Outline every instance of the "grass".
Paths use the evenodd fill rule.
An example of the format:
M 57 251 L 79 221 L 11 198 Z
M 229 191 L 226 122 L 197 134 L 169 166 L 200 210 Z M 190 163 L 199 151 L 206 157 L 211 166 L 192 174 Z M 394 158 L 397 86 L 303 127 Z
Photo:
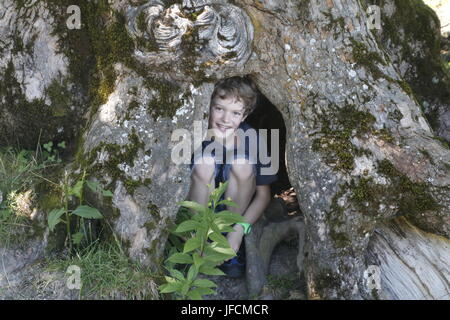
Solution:
M 94 299 L 146 299 L 158 297 L 158 292 L 154 281 L 157 277 L 149 270 L 137 264 L 130 261 L 117 240 L 109 243 L 102 243 L 97 240 L 87 247 L 77 250 L 73 255 L 47 257 L 45 263 L 49 271 L 61 271 L 65 272 L 70 265 L 78 265 L 81 269 L 81 277 L 82 287 L 79 293 L 79 298 Z M 37 198 L 43 194 L 36 194 L 36 188 L 45 178 L 47 170 L 59 165 L 53 156 L 57 157 L 56 150 L 44 151 L 38 147 L 36 151 L 18 150 L 11 147 L 0 148 L 0 247 L 7 247 L 11 244 L 25 244 L 28 234 L 33 232 L 32 219 L 37 207 Z M 44 193 L 49 190 L 39 190 Z
M 0 245 L 8 245 L 11 241 L 13 237 L 17 240 L 22 240 L 26 237 L 14 237 L 14 235 L 25 232 L 29 227 L 29 223 L 34 213 L 33 205 L 35 200 L 35 195 L 32 187 L 41 179 L 41 174 L 47 165 L 44 161 L 39 161 L 38 151 L 16 150 L 11 147 L 0 148 Z
M 156 276 L 152 272 L 136 263 L 131 262 L 123 251 L 121 245 L 117 241 L 112 243 L 101 243 L 97 241 L 86 248 L 77 252 L 75 256 L 64 259 L 49 259 L 47 262 L 49 271 L 65 271 L 69 266 L 75 265 L 81 268 L 81 282 L 80 299 L 154 299 L 158 297 L 155 281 Z

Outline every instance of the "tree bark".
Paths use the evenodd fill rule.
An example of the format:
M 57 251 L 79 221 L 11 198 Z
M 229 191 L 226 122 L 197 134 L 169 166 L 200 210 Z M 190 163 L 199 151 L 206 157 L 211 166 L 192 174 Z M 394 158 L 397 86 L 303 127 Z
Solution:
M 52 5 L 54 20 L 42 20 L 59 32 L 61 50 L 69 63 L 60 67 L 75 72 L 69 79 L 78 86 L 79 101 L 89 101 L 85 113 L 86 123 L 80 131 L 75 158 L 71 166 L 74 173 L 85 169 L 115 194 L 111 204 L 103 204 L 114 230 L 127 245 L 131 257 L 157 270 L 161 268 L 168 227 L 175 218 L 178 201 L 183 200 L 188 192 L 189 170 L 187 165 L 178 165 L 171 160 L 171 150 L 176 142 L 170 140 L 175 129 L 187 129 L 187 133 L 195 132 L 194 120 L 202 121 L 203 131 L 207 128 L 210 95 L 216 80 L 235 75 L 250 75 L 261 91 L 282 113 L 287 129 L 286 155 L 289 178 L 298 195 L 300 207 L 305 216 L 307 245 L 304 263 L 309 298 L 338 299 L 372 299 L 381 296 L 367 286 L 364 275 L 368 267 L 367 255 L 375 250 L 368 245 L 376 230 L 395 217 L 401 216 L 421 230 L 450 239 L 448 146 L 436 137 L 417 100 L 428 96 L 417 89 L 422 73 L 409 74 L 401 67 L 404 60 L 412 71 L 417 60 L 396 54 L 395 33 L 385 34 L 389 20 L 397 12 L 400 1 L 382 2 L 383 30 L 368 30 L 366 1 L 347 0 L 257 1 L 194 0 L 190 1 L 122 1 L 81 1 L 43 2 Z M 80 6 L 84 18 L 81 31 L 60 31 L 69 2 Z M 426 39 L 417 38 L 416 52 L 435 56 L 436 50 L 426 50 Z M 18 54 L 8 47 L 10 54 L 1 59 L 3 80 L 8 74 L 8 60 Z M 424 24 L 437 23 L 429 11 L 420 13 Z M 43 96 L 54 75 L 49 74 L 38 96 Z M 435 131 L 445 138 L 445 126 L 439 124 L 439 114 Z M 445 109 L 445 99 L 436 96 L 437 109 Z M 448 83 L 448 76 L 440 71 L 437 76 L 442 83 Z M 10 98 L 12 91 L 6 87 L 0 94 Z M 23 94 L 21 108 L 32 100 Z M 13 136 L 25 141 L 26 134 Z M 35 125 L 46 121 L 37 117 Z M 54 129 L 45 133 L 52 137 Z

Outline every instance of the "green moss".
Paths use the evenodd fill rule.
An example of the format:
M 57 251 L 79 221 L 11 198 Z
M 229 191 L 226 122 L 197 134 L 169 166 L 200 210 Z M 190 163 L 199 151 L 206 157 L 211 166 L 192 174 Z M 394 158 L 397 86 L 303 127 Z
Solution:
M 377 184 L 372 177 L 364 177 L 356 179 L 352 179 L 350 183 L 346 183 L 341 186 L 341 191 L 335 195 L 332 201 L 331 211 L 333 218 L 343 214 L 343 209 L 337 205 L 337 199 L 344 193 L 349 192 L 349 198 L 350 202 L 358 211 L 367 216 L 377 219 L 380 213 L 380 205 L 388 206 L 391 205 L 398 207 L 398 215 L 414 216 L 418 215 L 428 210 L 438 210 L 440 207 L 429 191 L 428 187 L 425 183 L 417 182 L 413 182 L 407 177 L 401 173 L 387 160 L 384 160 L 379 163 L 379 173 L 390 180 L 390 185 L 385 185 Z M 336 219 L 329 221 L 331 226 L 336 224 Z
M 131 120 L 131 117 L 130 112 L 139 108 L 139 104 L 136 100 L 132 100 L 129 104 L 124 117 L 123 120 Z
M 159 116 L 172 118 L 175 114 L 178 109 L 183 105 L 183 98 L 178 100 L 178 94 L 180 90 L 179 86 L 171 82 L 161 79 L 157 79 L 152 77 L 148 77 L 144 80 L 144 84 L 148 89 L 152 89 L 156 91 L 156 96 L 148 103 L 147 112 L 152 116 L 155 121 Z
M 332 200 L 331 206 L 330 207 L 330 211 L 327 211 L 325 216 L 329 230 L 330 237 L 334 244 L 338 248 L 345 248 L 351 244 L 349 237 L 345 233 L 341 231 L 341 227 L 345 224 L 344 208 L 338 205 L 338 200 L 345 192 L 344 188 L 340 190 L 340 191 L 336 193 Z
M 378 163 L 378 173 L 389 180 L 387 185 L 376 183 L 373 177 L 366 176 L 353 179 L 348 183 L 343 183 L 338 191 L 332 199 L 330 210 L 326 212 L 326 221 L 330 231 L 329 235 L 336 248 L 346 249 L 351 243 L 349 235 L 342 229 L 346 222 L 345 217 L 345 210 L 355 210 L 361 214 L 361 220 L 356 232 L 361 236 L 376 225 L 377 221 L 383 218 L 384 211 L 379 208 L 386 207 L 396 208 L 396 215 L 401 216 L 405 216 L 413 221 L 423 213 L 429 211 L 438 211 L 441 207 L 433 197 L 431 192 L 426 184 L 421 182 L 413 182 L 405 175 L 401 173 L 386 159 Z M 338 205 L 338 200 L 344 196 L 347 198 L 346 209 Z
M 396 9 L 392 17 L 382 17 L 382 29 L 386 28 L 385 32 L 398 45 L 403 45 L 404 43 L 400 37 L 399 27 L 403 28 L 407 39 L 413 36 L 414 39 L 424 42 L 429 49 L 438 49 L 439 41 L 435 39 L 434 31 L 431 27 L 430 22 L 432 19 L 436 25 L 439 25 L 439 21 L 436 15 L 431 8 L 424 4 L 423 0 L 412 0 L 407 2 L 400 0 L 394 0 Z
M 286 274 L 284 275 L 268 275 L 267 280 L 267 285 L 273 289 L 281 289 L 292 290 L 298 287 L 298 276 L 294 274 Z
M 41 141 L 48 141 L 61 140 L 62 134 L 58 134 L 57 128 L 62 127 L 71 128 L 70 122 L 74 122 L 68 117 L 62 117 L 66 113 L 60 111 L 67 105 L 63 104 L 58 108 L 46 104 L 44 99 L 34 99 L 30 101 L 27 100 L 20 84 L 15 76 L 15 69 L 12 61 L 10 60 L 0 76 L 0 107 L 1 111 L 0 116 L 1 123 L 4 124 L 0 129 L 0 144 L 7 145 L 12 145 L 18 142 L 21 148 L 28 149 L 34 149 L 38 143 L 40 135 Z
M 348 236 L 343 232 L 337 232 L 335 228 L 331 228 L 330 231 L 330 236 L 333 241 L 334 245 L 338 248 L 345 248 L 351 245 L 351 242 Z
M 332 166 L 334 170 L 349 172 L 354 169 L 354 157 L 364 154 L 364 150 L 360 150 L 355 147 L 350 140 L 352 136 L 360 137 L 370 132 L 375 119 L 370 113 L 357 110 L 352 106 L 348 105 L 341 108 L 334 107 L 332 112 L 323 119 L 321 132 L 322 137 L 314 140 L 312 145 L 313 151 L 320 152 L 324 155 L 324 161 L 328 164 Z
M 399 214 L 407 216 L 414 216 L 429 210 L 433 211 L 437 210 L 441 207 L 432 196 L 427 185 L 421 182 L 413 182 L 405 175 L 399 172 L 386 158 L 379 163 L 379 172 L 390 179 L 392 184 L 392 189 L 389 191 L 396 196 L 393 197 L 397 200 L 399 207 Z
M 61 117 L 67 115 L 68 111 L 70 111 L 71 102 L 72 102 L 71 98 L 71 94 L 68 89 L 68 83 L 67 79 L 61 81 L 55 78 L 50 85 L 46 88 L 45 93 L 50 99 L 52 108 L 52 112 L 54 116 Z
M 388 117 L 393 120 L 397 122 L 399 122 L 403 117 L 403 115 L 399 110 L 395 109 L 394 110 L 388 113 Z
M 109 95 L 114 91 L 117 75 L 114 69 L 114 64 L 118 62 L 125 63 L 130 60 L 135 47 L 133 40 L 128 34 L 125 25 L 125 17 L 119 12 L 112 12 L 108 0 L 90 1 L 78 1 L 64 0 L 60 1 L 46 0 L 49 8 L 58 21 L 54 32 L 58 37 L 61 50 L 69 59 L 69 71 L 73 78 L 73 82 L 83 86 L 88 97 L 91 114 L 95 114 L 99 105 L 105 103 Z M 68 30 L 65 23 L 66 15 L 66 7 L 73 4 L 79 5 L 82 15 L 82 27 L 78 30 Z
M 366 46 L 362 43 L 357 41 L 352 38 L 350 38 L 352 45 L 352 51 L 353 57 L 355 61 L 358 65 L 367 69 L 375 79 L 377 79 L 384 76 L 380 69 L 376 66 L 377 63 L 382 65 L 386 65 L 386 63 L 380 55 L 376 52 L 369 51 Z
M 448 140 L 447 142 L 444 138 L 436 136 L 434 137 L 433 138 L 433 139 L 441 143 L 441 147 L 442 146 L 447 149 L 450 149 L 450 144 L 449 146 Z
M 90 152 L 87 162 L 81 164 L 88 168 L 88 174 L 97 174 L 100 172 L 105 171 L 112 178 L 112 182 L 106 187 L 111 190 L 118 179 L 123 182 L 126 189 L 129 194 L 133 194 L 137 187 L 149 182 L 149 180 L 142 181 L 141 179 L 137 180 L 130 179 L 123 171 L 118 168 L 119 164 L 126 164 L 133 168 L 134 164 L 134 161 L 137 155 L 139 149 L 143 149 L 146 145 L 139 138 L 136 133 L 133 127 L 132 132 L 128 137 L 129 144 L 122 146 L 115 144 L 109 144 L 102 142 Z M 98 152 L 106 151 L 108 154 L 108 159 L 103 163 L 96 163 L 97 162 Z M 95 163 L 94 167 L 89 164 Z
M 371 292 L 373 299 L 378 300 L 380 300 L 380 297 L 378 293 L 377 289 L 373 288 L 371 291 Z
M 331 290 L 338 292 L 339 292 L 341 288 L 341 277 L 330 269 L 326 269 L 319 272 L 321 273 L 315 274 L 313 276 L 313 282 L 315 286 L 316 291 L 322 294 L 326 294 L 327 293 L 324 291 Z
M 398 82 L 411 97 L 413 92 L 415 97 L 419 102 L 426 101 L 435 101 L 440 104 L 445 103 L 450 100 L 450 80 L 448 74 L 443 67 L 442 60 L 440 55 L 441 45 L 441 36 L 438 28 L 433 28 L 432 25 L 439 26 L 439 20 L 434 11 L 430 8 L 421 0 L 413 0 L 409 1 L 395 0 L 396 9 L 392 17 L 381 14 L 382 24 L 382 30 L 381 39 L 383 43 L 387 44 L 391 43 L 388 49 L 395 51 L 400 48 L 400 61 L 404 61 L 414 66 L 406 72 L 404 77 L 410 87 L 408 88 L 405 82 Z M 429 110 L 425 115 L 432 128 L 436 130 L 439 126 L 438 115 L 436 110 Z M 421 43 L 420 54 L 415 53 L 415 47 L 417 43 Z M 383 5 L 383 2 L 377 1 L 375 4 Z M 439 79 L 439 82 L 433 82 L 433 78 Z M 403 33 L 398 31 L 403 29 Z
M 163 0 L 165 7 L 167 7 L 167 8 L 175 4 L 177 4 L 182 5 L 183 1 L 181 0 Z
M 148 208 L 150 214 L 155 217 L 161 218 L 160 214 L 159 209 L 154 203 L 150 202 L 147 208 Z
M 352 203 L 359 212 L 363 214 L 374 218 L 378 218 L 380 204 L 384 202 L 389 202 L 386 197 L 385 190 L 383 186 L 375 183 L 372 177 L 363 177 L 356 180 L 352 179 L 347 190 L 351 190 L 351 194 L 350 199 Z
M 135 101 L 137 100 L 132 100 L 134 101 L 131 101 L 128 107 L 128 110 L 134 110 L 139 108 L 139 102 Z
M 427 150 L 423 149 L 419 149 L 419 151 L 422 155 L 423 153 L 423 156 L 429 160 L 432 165 L 434 165 L 435 164 L 432 157 L 431 156 Z
M 24 45 L 23 40 L 20 35 L 16 33 L 13 37 L 13 47 L 11 51 L 12 54 L 15 55 L 24 51 Z
M 138 88 L 135 86 L 134 86 L 130 88 L 128 92 L 128 94 L 135 96 L 136 96 L 138 92 Z
M 329 22 L 325 27 L 325 31 L 330 31 L 334 30 L 334 37 L 336 40 L 337 35 L 344 31 L 345 29 L 345 21 L 344 17 L 334 18 L 330 10 L 329 12 L 322 12 L 322 13 L 329 21 Z
M 144 32 L 145 32 L 147 28 L 147 24 L 146 15 L 145 11 L 141 11 L 137 17 L 136 20 L 136 25 L 139 31 Z
M 390 143 L 394 143 L 395 141 L 394 137 L 393 137 L 391 132 L 387 129 L 385 128 L 381 128 L 383 129 L 375 130 L 372 132 L 379 138 L 385 141 Z
M 200 51 L 197 49 L 202 46 L 205 40 L 201 40 L 199 37 L 199 31 L 198 27 L 194 27 L 186 32 L 182 37 L 181 48 L 183 52 L 180 66 L 184 73 L 189 76 L 190 80 L 196 87 L 200 86 L 203 82 L 214 82 L 217 80 L 213 77 L 207 77 L 204 71 L 207 63 L 201 63 L 201 64 L 197 61 L 200 56 Z M 233 58 L 232 54 L 229 55 Z
M 411 88 L 407 82 L 402 80 L 398 80 L 397 82 L 400 86 L 408 95 L 412 97 L 414 96 L 413 92 Z

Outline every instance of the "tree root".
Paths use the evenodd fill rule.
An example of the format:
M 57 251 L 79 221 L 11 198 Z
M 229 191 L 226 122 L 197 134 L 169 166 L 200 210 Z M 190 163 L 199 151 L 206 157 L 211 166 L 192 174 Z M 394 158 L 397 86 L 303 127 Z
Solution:
M 254 297 L 259 295 L 262 289 L 267 282 L 267 275 L 272 253 L 277 244 L 288 238 L 298 235 L 299 239 L 299 252 L 297 258 L 297 264 L 300 274 L 303 269 L 305 234 L 305 226 L 302 217 L 298 217 L 289 218 L 287 214 L 287 208 L 282 199 L 273 199 L 261 218 L 254 225 L 251 233 L 245 237 L 246 253 L 246 279 L 249 296 Z

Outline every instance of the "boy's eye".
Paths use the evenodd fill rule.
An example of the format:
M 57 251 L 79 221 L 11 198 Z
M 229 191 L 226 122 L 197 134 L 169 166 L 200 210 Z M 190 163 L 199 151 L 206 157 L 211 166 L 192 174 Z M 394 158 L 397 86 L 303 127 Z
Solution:
M 242 114 L 239 112 L 234 112 L 234 115 L 238 116 Z

